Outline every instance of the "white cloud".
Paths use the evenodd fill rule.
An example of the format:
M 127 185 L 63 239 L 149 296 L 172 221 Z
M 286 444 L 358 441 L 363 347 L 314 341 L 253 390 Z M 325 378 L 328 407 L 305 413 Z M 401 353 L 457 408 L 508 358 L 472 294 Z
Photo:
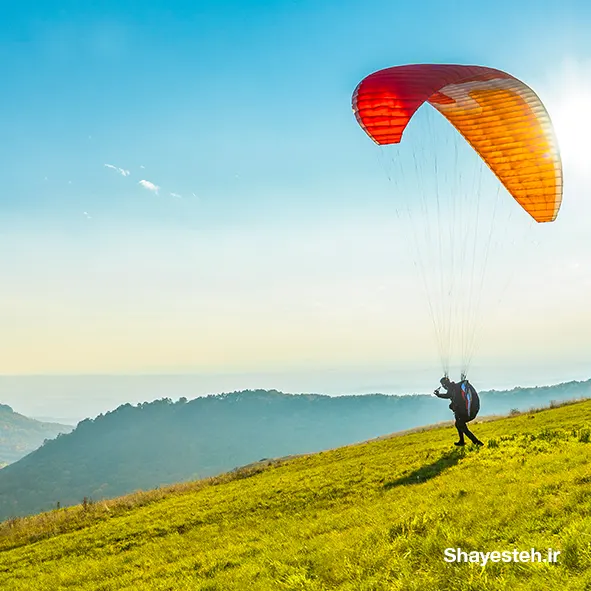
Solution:
M 149 190 L 157 194 L 160 188 L 160 187 L 149 181 L 145 180 L 140 180 L 138 184 L 139 184 L 148 190 Z
M 171 191 L 170 196 L 174 198 L 182 199 L 182 196 L 179 194 L 177 194 L 172 192 Z
M 111 164 L 105 164 L 104 166 L 111 169 L 116 171 L 123 176 L 126 177 L 130 175 L 130 171 L 118 167 Z

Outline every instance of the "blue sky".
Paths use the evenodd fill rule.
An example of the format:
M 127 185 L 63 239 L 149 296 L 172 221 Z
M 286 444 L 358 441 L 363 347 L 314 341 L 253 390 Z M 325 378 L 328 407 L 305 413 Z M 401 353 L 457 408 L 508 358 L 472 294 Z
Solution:
M 276 388 L 298 388 L 292 373 L 354 367 L 369 376 L 351 389 L 371 381 L 372 372 L 438 367 L 423 303 L 415 297 L 415 278 L 391 223 L 394 212 L 388 186 L 373 145 L 357 125 L 349 105 L 356 84 L 373 70 L 398 64 L 423 62 L 480 64 L 504 69 L 533 86 L 562 125 L 556 132 L 564 141 L 566 190 L 561 222 L 533 252 L 544 253 L 543 278 L 524 277 L 520 297 L 510 299 L 477 365 L 489 367 L 487 386 L 494 386 L 494 367 L 544 367 L 552 360 L 567 380 L 591 346 L 588 307 L 591 251 L 585 240 L 588 235 L 587 169 L 578 157 L 584 147 L 578 133 L 591 127 L 581 107 L 589 95 L 591 7 L 588 2 L 428 2 L 421 3 L 344 1 L 190 2 L 144 0 L 101 2 L 19 2 L 0 13 L 0 64 L 3 74 L 0 210 L 0 266 L 4 287 L 0 299 L 0 374 L 14 374 L 279 372 Z M 523 306 L 544 289 L 536 314 L 547 321 L 536 330 L 536 316 L 527 321 Z M 505 343 L 517 318 L 522 322 L 515 351 Z M 317 382 L 328 389 L 329 377 Z

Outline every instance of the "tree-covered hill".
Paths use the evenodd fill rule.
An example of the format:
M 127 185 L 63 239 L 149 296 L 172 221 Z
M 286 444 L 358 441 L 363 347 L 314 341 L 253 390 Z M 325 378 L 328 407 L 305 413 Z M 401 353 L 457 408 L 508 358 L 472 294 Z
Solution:
M 69 433 L 73 428 L 72 426 L 38 421 L 14 412 L 10 406 L 0 403 L 0 467 L 18 460 L 42 445 L 45 439 L 53 439 L 60 433 Z

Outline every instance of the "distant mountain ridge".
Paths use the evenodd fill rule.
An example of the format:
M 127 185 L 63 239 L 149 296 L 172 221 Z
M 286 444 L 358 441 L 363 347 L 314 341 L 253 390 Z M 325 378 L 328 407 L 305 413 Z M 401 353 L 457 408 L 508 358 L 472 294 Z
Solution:
M 73 426 L 55 423 L 43 422 L 27 417 L 15 412 L 11 407 L 5 404 L 0 404 L 0 467 L 15 462 L 41 446 L 46 439 L 53 439 L 60 433 L 68 433 L 73 430 Z
M 425 395 L 393 396 L 378 394 L 333 397 L 315 394 L 285 394 L 280 392 L 259 390 L 237 392 L 174 402 L 164 399 L 135 406 L 126 403 L 110 413 L 80 422 L 72 433 L 59 436 L 19 461 L 0 470 L 0 519 L 42 511 L 56 506 L 58 502 L 63 506 L 79 503 L 85 497 L 96 499 L 113 497 L 137 490 L 214 475 L 266 458 L 313 452 L 367 440 L 394 432 L 448 420 L 453 418 L 444 401 Z M 514 409 L 521 410 L 545 406 L 551 402 L 591 397 L 591 380 L 536 388 L 516 388 L 509 392 L 482 392 L 482 415 L 505 414 Z

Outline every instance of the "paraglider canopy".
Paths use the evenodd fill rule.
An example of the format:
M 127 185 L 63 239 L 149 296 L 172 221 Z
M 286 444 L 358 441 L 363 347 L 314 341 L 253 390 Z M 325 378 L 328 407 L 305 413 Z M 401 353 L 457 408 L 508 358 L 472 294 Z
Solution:
M 563 188 L 561 159 L 550 118 L 537 94 L 522 81 L 503 71 L 483 66 L 443 64 L 416 64 L 391 67 L 372 73 L 360 82 L 353 94 L 352 105 L 357 122 L 372 140 L 381 147 L 380 155 L 390 160 L 395 169 L 386 173 L 394 191 L 397 214 L 403 213 L 405 222 L 396 228 L 408 234 L 409 253 L 421 277 L 445 377 L 456 359 L 464 381 L 478 345 L 478 334 L 485 324 L 493 322 L 491 313 L 500 301 L 510 282 L 512 263 L 518 261 L 516 239 L 525 239 L 530 228 L 556 219 L 561 205 Z M 436 135 L 440 120 L 443 136 Z M 514 201 L 529 215 L 524 217 Z M 432 113 L 438 122 L 430 121 Z
M 427 103 L 442 113 L 476 151 L 513 197 L 537 222 L 550 222 L 556 219 L 562 201 L 562 166 L 550 119 L 545 107 L 532 89 L 516 78 L 500 70 L 479 66 L 432 64 L 418 64 L 393 67 L 378 71 L 365 78 L 355 90 L 352 103 L 356 119 L 372 140 L 381 145 L 399 143 L 407 124 L 421 105 Z

